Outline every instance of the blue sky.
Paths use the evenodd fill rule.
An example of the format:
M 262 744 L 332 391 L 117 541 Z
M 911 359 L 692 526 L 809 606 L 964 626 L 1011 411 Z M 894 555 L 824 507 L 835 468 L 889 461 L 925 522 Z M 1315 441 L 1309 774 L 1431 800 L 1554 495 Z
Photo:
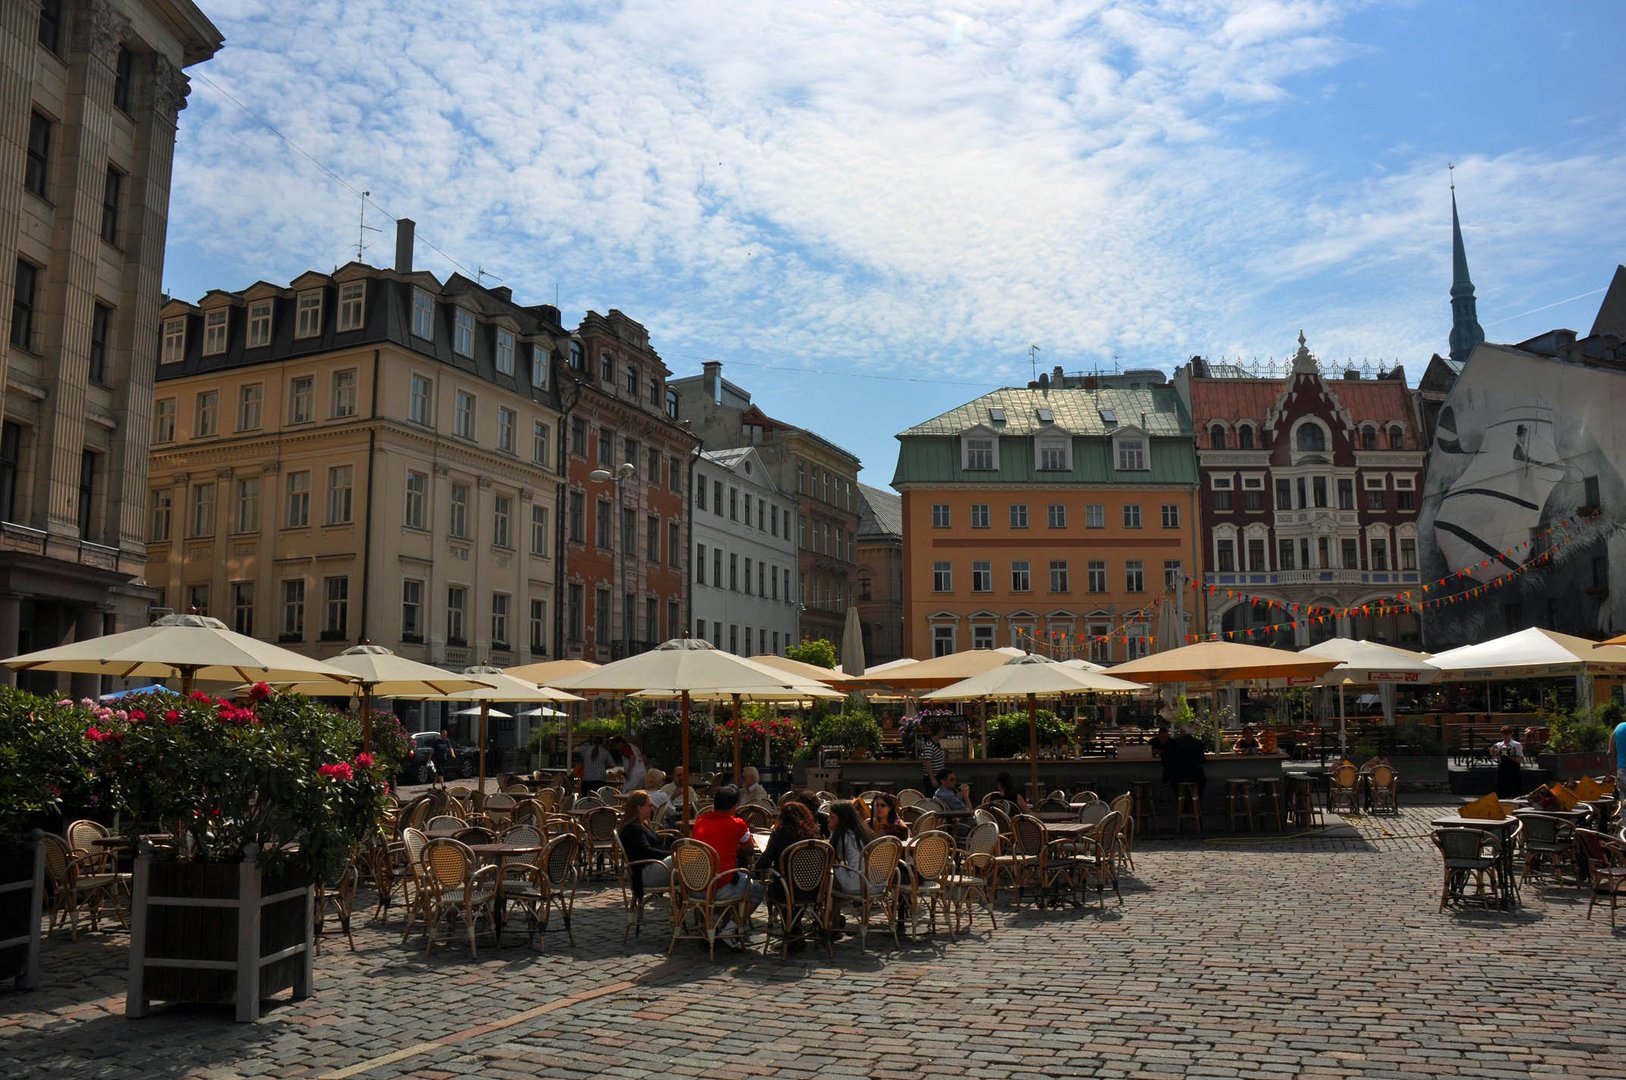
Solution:
M 334 267 L 354 257 L 360 190 L 371 190 L 372 262 L 391 262 L 392 214 L 418 221 L 418 265 L 439 275 L 485 269 L 524 302 L 559 302 L 568 326 L 589 309 L 619 308 L 649 326 L 653 344 L 678 376 L 713 358 L 770 413 L 811 428 L 860 455 L 868 484 L 890 481 L 898 431 L 997 386 L 1026 382 L 1032 344 L 1041 368 L 1173 367 L 1190 356 L 1286 358 L 1301 327 L 1324 360 L 1403 362 L 1413 383 L 1449 333 L 1450 231 L 1446 162 L 1452 161 L 1486 336 L 1513 342 L 1558 325 L 1586 331 L 1626 241 L 1626 74 L 1617 63 L 1626 3 L 1594 2 L 1295 0 L 735 4 L 700 2 L 394 4 L 386 0 L 204 0 L 228 44 L 194 75 L 178 138 L 165 288 L 181 298 Z

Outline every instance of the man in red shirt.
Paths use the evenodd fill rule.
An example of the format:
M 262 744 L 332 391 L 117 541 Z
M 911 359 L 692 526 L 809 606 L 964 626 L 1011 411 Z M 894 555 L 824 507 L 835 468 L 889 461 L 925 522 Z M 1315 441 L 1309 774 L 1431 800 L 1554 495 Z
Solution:
M 718 873 L 734 872 L 733 880 L 718 886 L 714 895 L 717 900 L 733 899 L 749 888 L 749 896 L 745 909 L 748 917 L 764 896 L 762 886 L 751 879 L 745 871 L 738 869 L 742 853 L 748 859 L 753 851 L 749 825 L 733 813 L 738 802 L 738 789 L 732 785 L 724 785 L 714 796 L 713 809 L 696 817 L 692 825 L 692 838 L 708 845 L 716 853 Z

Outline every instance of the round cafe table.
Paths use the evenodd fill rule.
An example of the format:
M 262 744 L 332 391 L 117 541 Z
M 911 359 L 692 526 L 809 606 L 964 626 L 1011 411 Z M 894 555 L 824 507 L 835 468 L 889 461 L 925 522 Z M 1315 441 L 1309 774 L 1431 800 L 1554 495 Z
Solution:
M 509 859 L 526 856 L 537 856 L 544 850 L 543 845 L 537 844 L 498 842 L 466 845 L 475 856 L 483 860 L 493 862 L 498 868 L 498 874 L 494 907 L 494 930 L 497 946 L 501 946 L 506 901 L 503 869 Z

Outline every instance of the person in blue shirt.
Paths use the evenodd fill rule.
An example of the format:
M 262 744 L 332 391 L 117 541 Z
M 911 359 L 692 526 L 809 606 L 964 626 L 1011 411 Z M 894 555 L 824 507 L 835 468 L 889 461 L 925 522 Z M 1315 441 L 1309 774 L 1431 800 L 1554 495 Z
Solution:
M 1618 799 L 1626 799 L 1626 721 L 1622 721 L 1614 730 L 1612 738 L 1616 759 L 1616 794 Z
M 938 785 L 933 797 L 942 804 L 946 810 L 965 812 L 969 809 L 970 790 L 968 785 L 958 783 L 957 778 L 952 770 L 945 770 L 938 776 Z

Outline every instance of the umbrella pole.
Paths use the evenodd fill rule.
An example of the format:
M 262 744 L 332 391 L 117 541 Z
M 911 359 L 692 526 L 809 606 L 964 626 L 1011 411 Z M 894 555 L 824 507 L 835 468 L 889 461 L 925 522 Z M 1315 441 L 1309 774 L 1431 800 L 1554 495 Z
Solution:
M 737 787 L 741 782 L 741 695 L 737 693 L 732 695 L 733 743 L 733 782 Z
M 1029 796 L 1035 806 L 1039 803 L 1039 784 L 1037 758 L 1036 694 L 1029 693 L 1028 697 L 1030 736 L 1030 792 Z
M 681 746 L 680 757 L 683 770 L 682 793 L 682 810 L 683 834 L 688 835 L 690 822 L 690 805 L 689 794 L 691 786 L 688 766 L 690 747 L 689 737 L 690 733 L 690 698 L 688 690 L 682 690 L 681 695 L 681 731 L 680 740 Z
M 1339 752 L 1341 761 L 1347 755 L 1347 740 L 1345 706 L 1345 694 L 1344 687 L 1341 682 L 1338 687 L 1339 705 Z
M 361 686 L 362 706 L 362 751 L 370 753 L 371 719 L 371 689 L 369 684 L 363 682 Z
M 483 699 L 480 703 L 479 724 L 479 771 L 478 790 L 483 800 L 485 789 L 486 767 L 486 753 L 488 734 L 488 723 L 489 701 Z
M 192 691 L 193 687 L 194 674 L 196 669 L 189 666 L 180 666 L 181 685 L 180 692 L 183 698 L 189 696 Z

